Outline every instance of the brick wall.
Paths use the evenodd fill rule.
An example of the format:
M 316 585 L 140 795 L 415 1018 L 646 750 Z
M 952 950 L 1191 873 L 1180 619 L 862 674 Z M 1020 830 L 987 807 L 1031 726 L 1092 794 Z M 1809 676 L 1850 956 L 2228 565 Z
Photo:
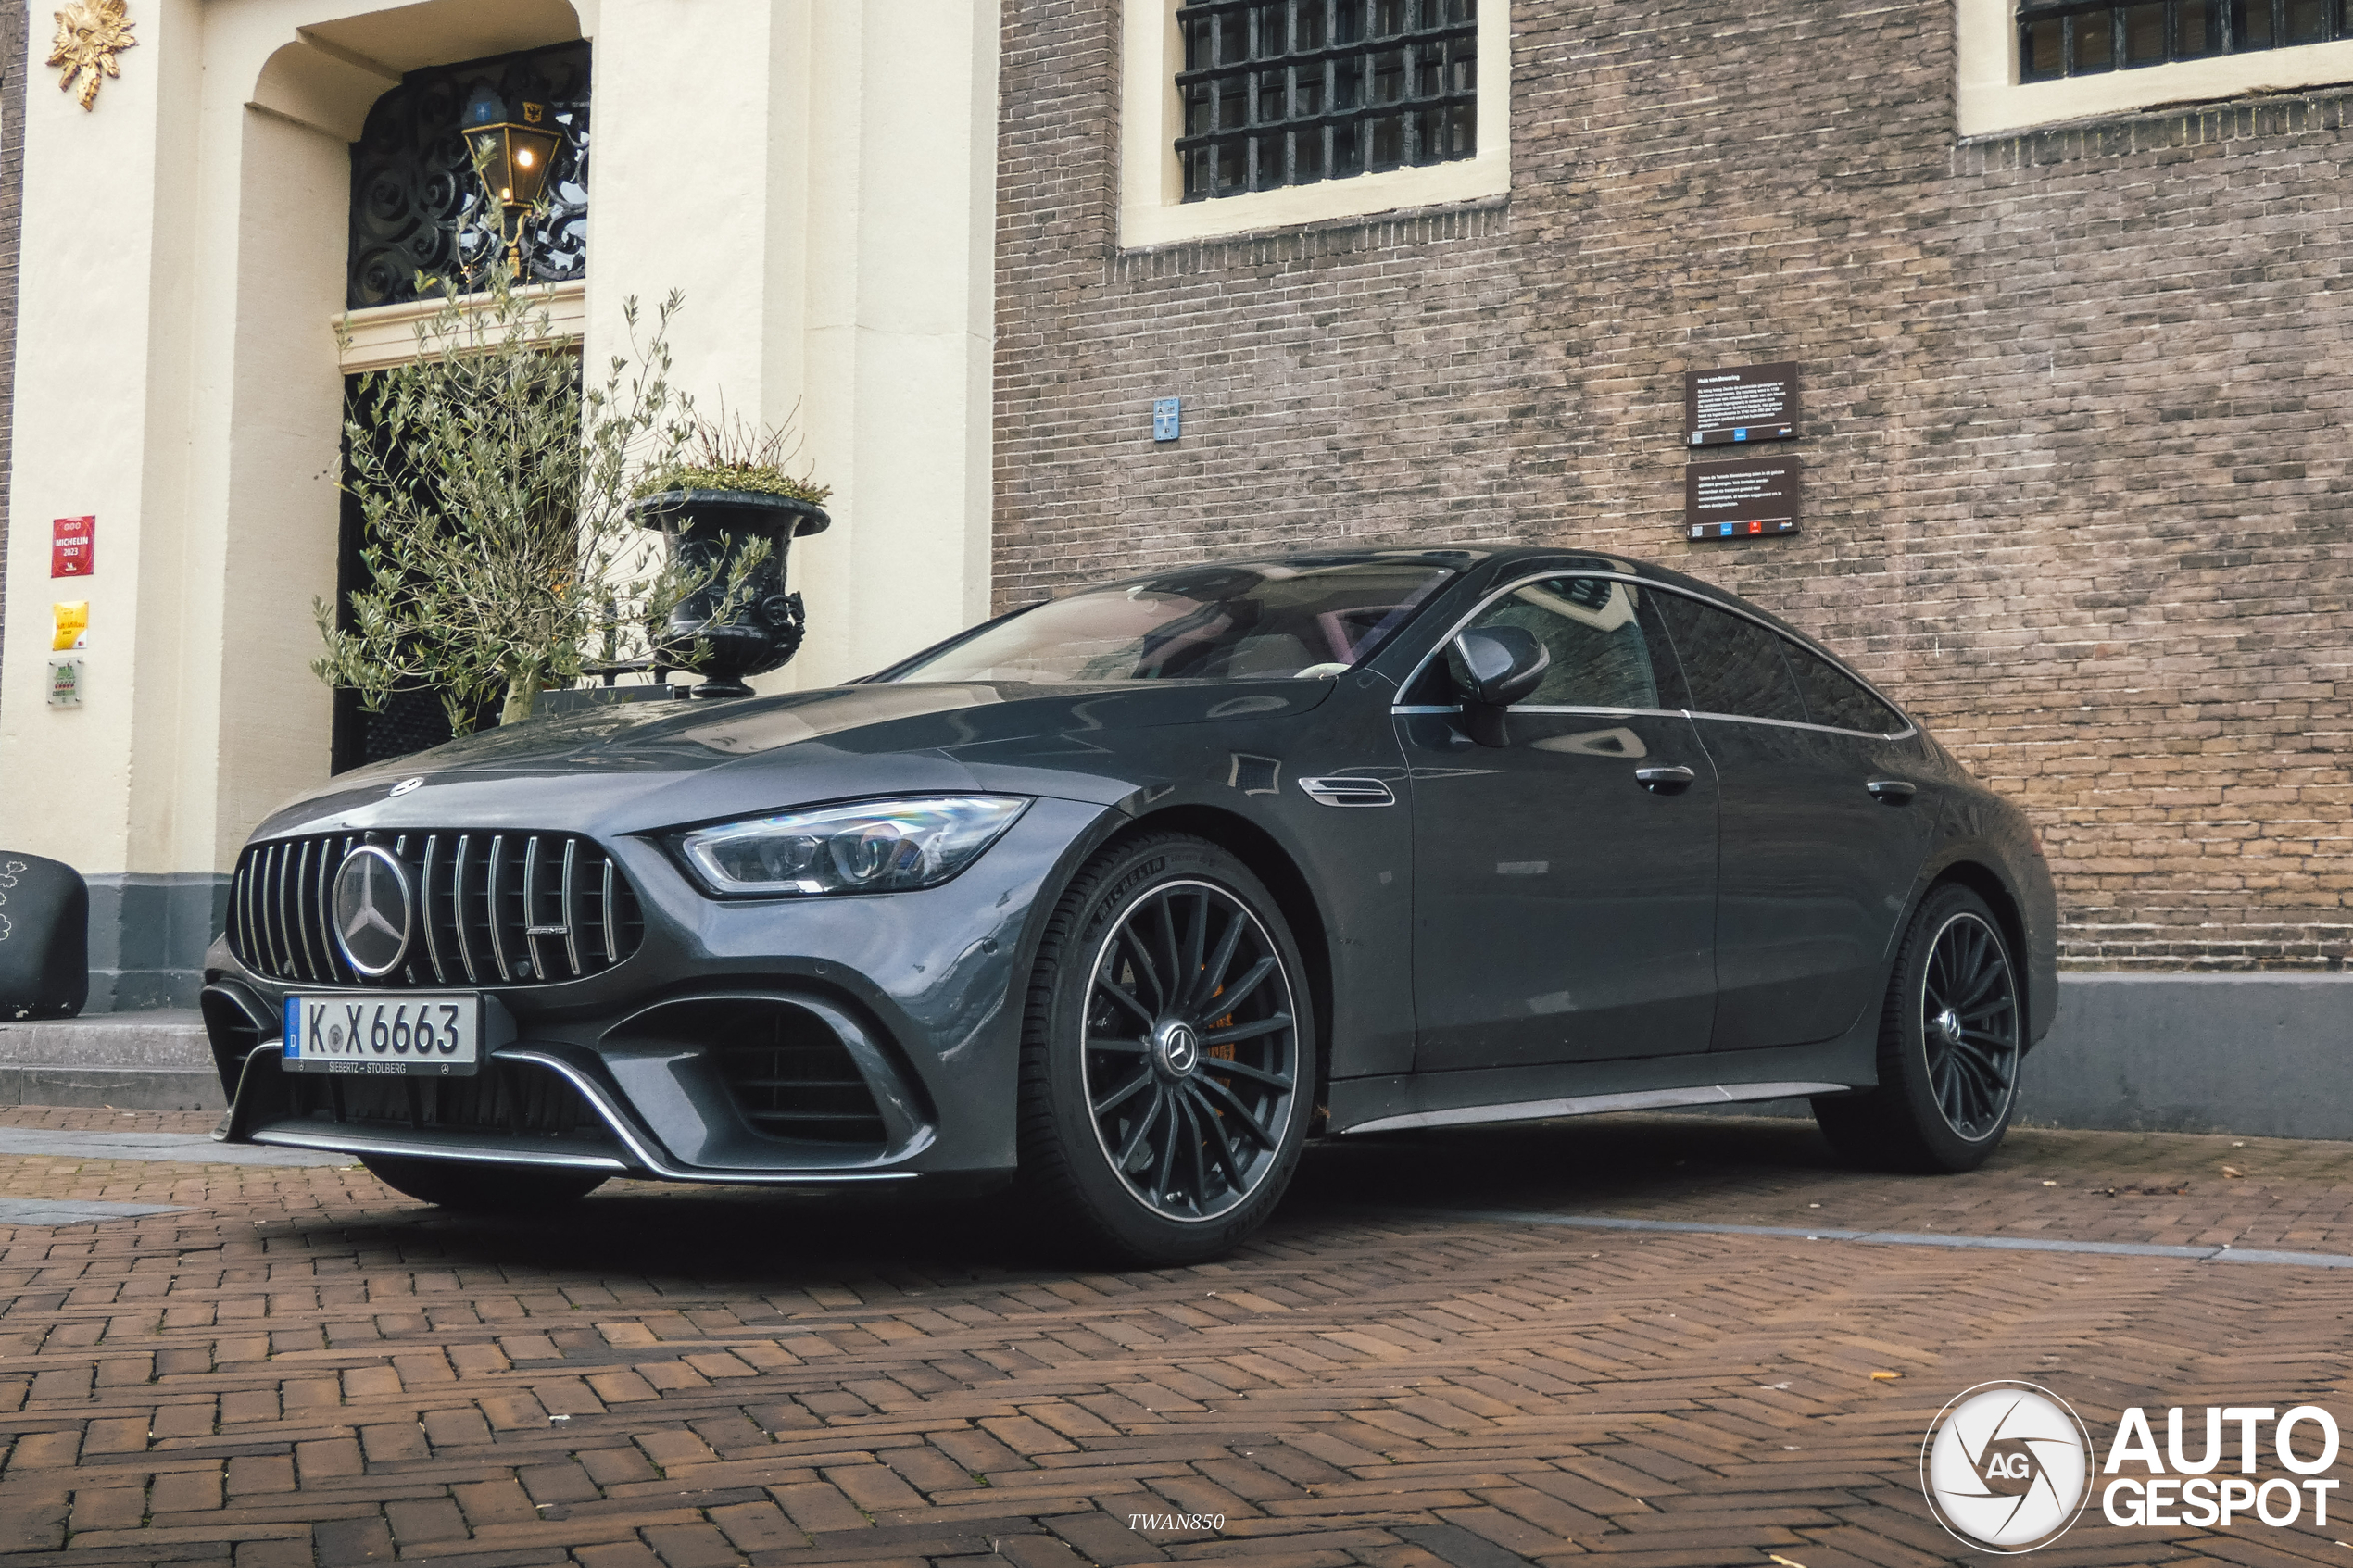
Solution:
M 1012 604 L 1084 578 L 1224 549 L 1359 540 L 1575 542 L 1667 562 L 1724 584 L 1809 628 L 1893 692 L 2038 823 L 2061 889 L 2067 960 L 2085 968 L 2338 968 L 2352 939 L 2352 546 L 2344 412 L 2353 398 L 2353 283 L 2341 216 L 2353 189 L 2353 95 L 2281 98 L 1965 145 L 1953 132 L 1951 0 L 1519 0 L 1514 10 L 1514 185 L 1507 203 L 1133 254 L 1115 246 L 1116 8 L 1112 0 L 1023 0 L 1005 8 L 999 291 L 996 596 Z M 1807 500 L 1798 538 L 1703 547 L 1680 538 L 1681 372 L 1789 358 L 1804 368 Z M 1184 441 L 1153 446 L 1150 399 L 1185 397 Z
M 22 176 L 22 147 L 27 77 L 32 67 L 29 55 L 28 13 L 25 0 L 0 0 L 0 649 L 4 649 L 6 593 L 9 482 L 12 471 L 11 446 Z

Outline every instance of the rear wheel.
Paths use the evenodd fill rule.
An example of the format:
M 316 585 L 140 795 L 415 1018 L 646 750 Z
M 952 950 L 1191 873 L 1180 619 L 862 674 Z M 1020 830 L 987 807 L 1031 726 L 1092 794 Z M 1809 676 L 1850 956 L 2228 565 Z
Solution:
M 1913 918 L 1894 970 L 1881 1017 L 1878 1087 L 1861 1094 L 1818 1098 L 1813 1105 L 1818 1123 L 1835 1149 L 1859 1162 L 1906 1171 L 1951 1173 L 1977 1168 L 1997 1148 L 2013 1113 L 2024 1042 L 2016 968 L 1998 921 L 1982 897 L 1965 887 L 1948 884 L 1931 891 Z
M 1030 988 L 1021 1073 L 1020 1175 L 1034 1210 L 1092 1252 L 1147 1266 L 1197 1262 L 1224 1254 L 1262 1223 L 1290 1182 L 1302 1145 L 1314 1081 L 1314 1026 L 1301 958 L 1275 903 L 1251 872 L 1224 849 L 1190 835 L 1155 834 L 1109 848 L 1078 873 L 1051 920 Z
M 555 1209 L 581 1198 L 609 1179 L 607 1173 L 490 1162 L 365 1156 L 360 1162 L 382 1182 L 411 1198 L 459 1211 L 487 1213 L 532 1213 Z

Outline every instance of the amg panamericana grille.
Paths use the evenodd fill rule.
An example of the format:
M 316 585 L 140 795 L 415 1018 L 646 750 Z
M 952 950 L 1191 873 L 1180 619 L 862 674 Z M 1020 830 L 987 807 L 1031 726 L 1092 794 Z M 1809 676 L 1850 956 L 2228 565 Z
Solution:
M 318 985 L 401 986 L 542 985 L 585 977 L 610 969 L 635 951 L 644 934 L 636 897 L 617 864 L 591 840 L 574 834 L 429 831 L 320 835 L 248 845 L 233 877 L 227 934 L 232 950 L 252 972 L 283 981 Z M 335 942 L 333 928 L 333 882 L 346 854 L 367 842 L 390 850 L 407 868 L 413 909 L 409 948 L 396 970 L 372 978 L 355 972 Z

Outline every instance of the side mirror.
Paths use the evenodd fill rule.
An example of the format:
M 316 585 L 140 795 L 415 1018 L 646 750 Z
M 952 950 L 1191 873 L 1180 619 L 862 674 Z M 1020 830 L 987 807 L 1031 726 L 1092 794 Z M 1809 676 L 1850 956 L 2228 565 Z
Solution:
M 1448 649 L 1449 668 L 1464 695 L 1470 735 L 1482 746 L 1500 746 L 1505 744 L 1502 710 L 1535 692 L 1550 667 L 1550 652 L 1533 633 L 1516 626 L 1467 630 L 1457 636 Z
M 1540 685 L 1551 664 L 1549 651 L 1532 633 L 1518 627 L 1496 627 L 1466 631 L 1457 636 L 1449 649 L 1449 666 L 1468 700 L 1486 707 L 1505 708 L 1526 697 Z

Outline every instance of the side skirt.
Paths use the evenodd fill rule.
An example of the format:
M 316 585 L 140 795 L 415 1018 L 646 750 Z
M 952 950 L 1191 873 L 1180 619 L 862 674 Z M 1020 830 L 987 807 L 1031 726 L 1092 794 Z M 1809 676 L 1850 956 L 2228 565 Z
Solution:
M 1615 1111 L 1717 1105 L 1841 1092 L 1876 1084 L 1876 1011 L 1845 1036 L 1812 1045 L 1676 1056 L 1336 1080 L 1328 1087 L 1329 1133 L 1351 1134 L 1524 1122 Z
M 1493 1105 L 1472 1106 L 1390 1116 L 1344 1128 L 1350 1134 L 1386 1132 L 1422 1128 L 1534 1121 L 1607 1112 L 1757 1101 L 1843 1091 L 1845 1085 L 1793 1082 L 1732 1085 L 1621 1093 Z

